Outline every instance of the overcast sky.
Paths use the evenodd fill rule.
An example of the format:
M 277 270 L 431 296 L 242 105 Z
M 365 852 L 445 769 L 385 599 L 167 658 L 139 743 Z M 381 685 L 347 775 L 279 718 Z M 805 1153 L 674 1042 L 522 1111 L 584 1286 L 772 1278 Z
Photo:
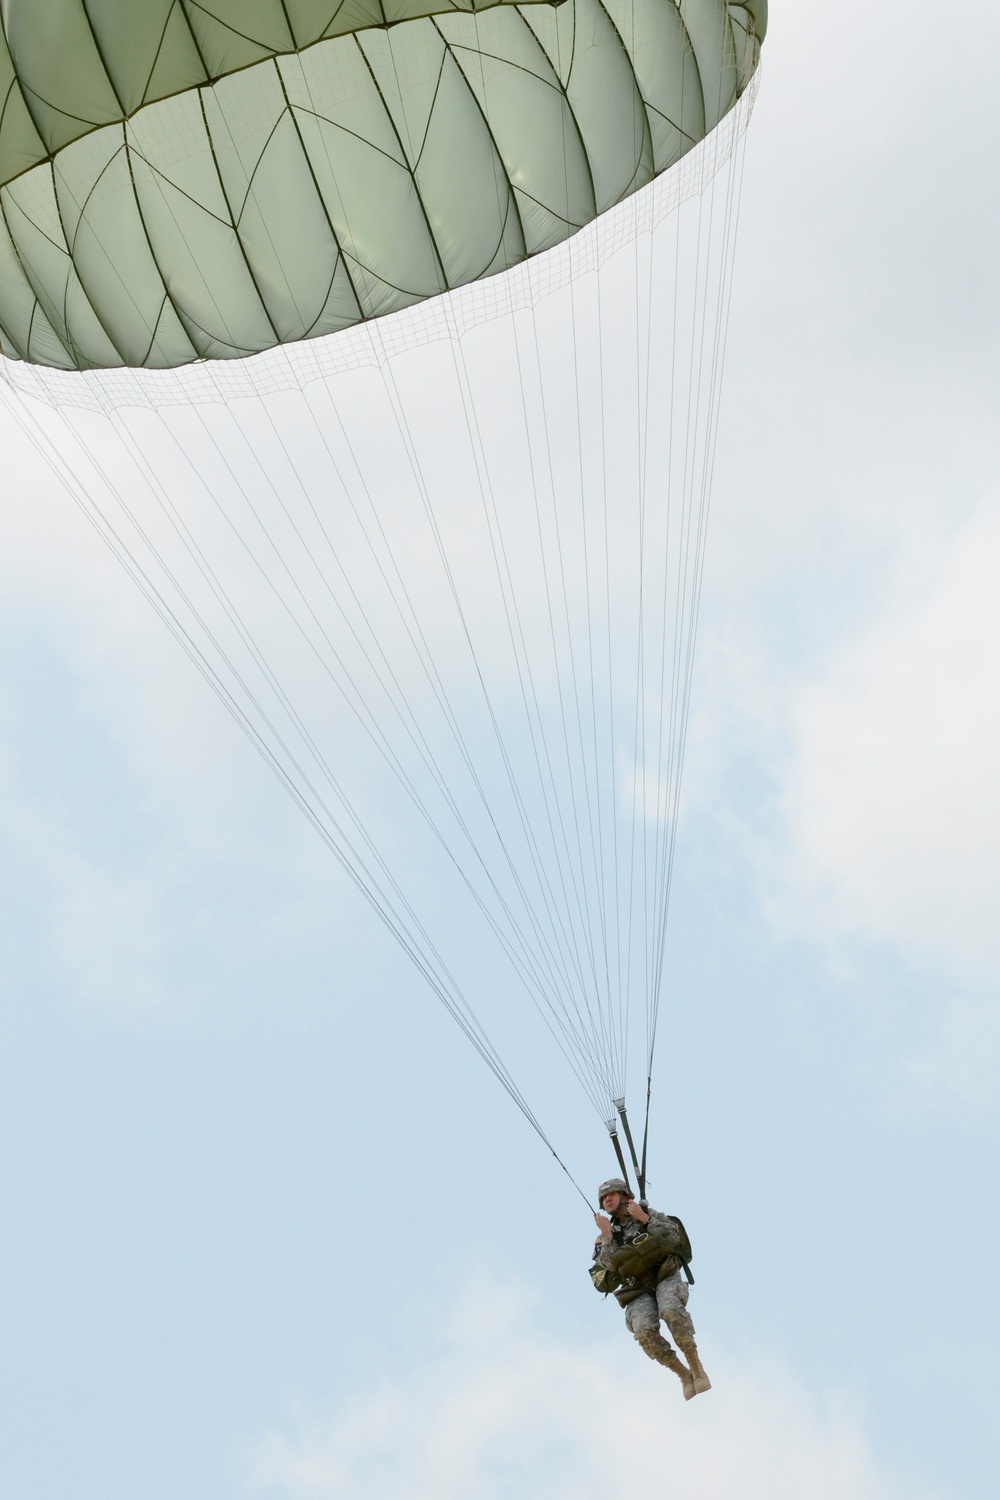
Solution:
M 996 1287 L 1000 925 L 1000 700 L 1000 441 L 997 429 L 997 28 L 993 6 L 846 0 L 839 8 L 775 5 L 750 138 L 672 926 L 672 995 L 662 1040 L 657 1187 L 690 1227 L 696 1254 L 692 1311 L 715 1390 L 686 1405 L 672 1376 L 646 1361 L 584 1276 L 593 1226 L 508 1101 L 341 880 L 326 852 L 13 428 L 5 429 L 0 605 L 0 916 L 5 956 L 0 1017 L 0 1491 L 20 1500 L 342 1500 L 369 1492 L 416 1500 L 605 1495 L 631 1452 L 653 1494 L 718 1499 L 988 1500 L 996 1489 Z M 593 1184 L 610 1169 L 596 1134 L 566 1144 Z M 551 1076 L 551 1117 L 579 1120 L 566 1079 Z

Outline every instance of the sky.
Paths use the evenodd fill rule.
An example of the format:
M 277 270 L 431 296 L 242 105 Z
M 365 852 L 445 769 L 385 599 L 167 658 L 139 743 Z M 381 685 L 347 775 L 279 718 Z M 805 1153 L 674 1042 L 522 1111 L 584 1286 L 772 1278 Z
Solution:
M 320 843 L 13 426 L 4 429 L 4 544 L 0 558 L 0 1185 L 0 1496 L 92 1500 L 340 1500 L 371 1492 L 415 1500 L 604 1494 L 630 1463 L 657 1496 L 987 1500 L 996 1486 L 996 1170 L 1000 1060 L 998 850 L 1000 455 L 996 424 L 996 209 L 988 155 L 998 132 L 996 26 L 984 0 L 957 10 L 846 0 L 833 26 L 820 6 L 773 7 L 747 162 L 671 925 L 669 1001 L 661 1030 L 654 1201 L 683 1215 L 695 1245 L 693 1315 L 714 1391 L 686 1405 L 673 1378 L 646 1361 L 584 1276 L 593 1229 L 579 1200 L 407 963 L 346 886 Z M 549 1118 L 569 1124 L 565 1148 L 596 1185 L 611 1165 L 563 1074 L 538 1069 Z

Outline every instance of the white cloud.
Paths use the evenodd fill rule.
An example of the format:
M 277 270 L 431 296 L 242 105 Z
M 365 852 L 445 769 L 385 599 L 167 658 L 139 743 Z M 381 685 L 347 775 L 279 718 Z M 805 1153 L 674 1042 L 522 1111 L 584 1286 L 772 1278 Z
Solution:
M 685 806 L 710 809 L 730 848 L 751 872 L 772 929 L 780 936 L 816 945 L 855 995 L 867 988 L 872 1001 L 886 977 L 879 958 L 893 954 L 914 977 L 922 1009 L 908 1008 L 910 1039 L 897 1049 L 898 1068 L 924 1101 L 980 1110 L 995 1103 L 1000 1054 L 1000 781 L 1000 596 L 995 585 L 1000 551 L 1000 508 L 991 504 L 949 533 L 920 524 L 898 541 L 855 598 L 830 596 L 831 623 L 821 603 L 814 612 L 838 637 L 790 643 L 758 601 L 731 613 L 701 656 L 703 694 L 686 768 Z M 777 622 L 804 618 L 797 605 Z
M 604 1500 L 629 1474 L 639 1475 L 646 1494 L 685 1495 L 704 1500 L 875 1500 L 930 1500 L 932 1491 L 883 1465 L 872 1451 L 851 1401 L 838 1397 L 813 1398 L 775 1363 L 760 1359 L 751 1367 L 705 1350 L 716 1385 L 712 1392 L 686 1404 L 673 1374 L 647 1362 L 622 1329 L 614 1341 L 583 1347 L 532 1331 L 529 1307 L 508 1289 L 484 1281 L 474 1288 L 447 1331 L 440 1354 L 421 1368 L 352 1399 L 325 1424 L 304 1426 L 292 1436 L 271 1432 L 250 1458 L 249 1491 L 288 1500 L 350 1500 L 367 1494 L 409 1500 Z
M 275 882 L 272 926 L 285 935 L 326 929 L 345 896 L 326 852 L 192 669 L 132 582 L 39 463 L 24 450 L 17 427 L 5 422 L 4 540 L 0 563 L 0 841 L 17 868 L 41 875 L 47 892 L 46 938 L 77 996 L 126 1013 L 149 1008 L 164 995 L 164 959 L 177 930 L 177 901 L 188 881 L 214 871 L 255 871 Z M 31 765 L 36 736 L 45 737 L 45 772 Z M 102 831 L 108 819 L 115 825 L 111 848 Z
M 843 649 L 823 679 L 804 690 L 794 711 L 794 752 L 781 802 L 791 851 L 786 875 L 789 888 L 812 899 L 833 927 L 892 941 L 904 950 L 943 959 L 959 974 L 978 977 L 1000 958 L 1000 783 L 1000 595 L 995 587 L 1000 548 L 1000 510 L 984 510 L 953 539 L 932 582 Z

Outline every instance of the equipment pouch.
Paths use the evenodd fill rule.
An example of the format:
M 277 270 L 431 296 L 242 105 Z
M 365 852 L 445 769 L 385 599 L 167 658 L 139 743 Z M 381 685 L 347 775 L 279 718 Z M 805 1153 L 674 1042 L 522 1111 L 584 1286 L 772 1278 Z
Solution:
M 596 1290 L 605 1295 L 614 1292 L 621 1285 L 621 1280 L 617 1273 L 598 1262 L 594 1262 L 589 1269 L 589 1275 Z
M 629 1280 L 615 1291 L 614 1295 L 620 1306 L 625 1307 L 642 1296 L 648 1294 L 650 1288 L 641 1283 L 637 1285 L 634 1278 L 629 1278 Z
M 614 1268 L 623 1279 L 642 1275 L 659 1267 L 667 1257 L 675 1257 L 684 1264 L 691 1259 L 691 1247 L 684 1227 L 678 1219 L 670 1216 L 667 1223 L 651 1226 L 649 1230 L 629 1240 L 615 1251 L 612 1257 Z

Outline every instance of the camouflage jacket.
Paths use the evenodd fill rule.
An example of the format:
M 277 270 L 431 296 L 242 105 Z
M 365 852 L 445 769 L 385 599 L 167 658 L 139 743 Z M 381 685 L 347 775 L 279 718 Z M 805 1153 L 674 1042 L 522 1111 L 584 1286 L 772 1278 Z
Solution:
M 612 1237 L 607 1242 L 599 1238 L 595 1246 L 594 1259 L 611 1270 L 612 1256 L 617 1249 L 647 1232 L 649 1228 L 659 1225 L 668 1228 L 670 1221 L 667 1215 L 653 1209 L 648 1210 L 649 1224 L 643 1224 L 633 1219 L 627 1212 L 627 1206 L 623 1205 L 617 1213 L 611 1216 Z M 648 1278 L 654 1286 L 657 1280 L 675 1273 L 681 1268 L 682 1262 L 678 1256 L 670 1254 Z

